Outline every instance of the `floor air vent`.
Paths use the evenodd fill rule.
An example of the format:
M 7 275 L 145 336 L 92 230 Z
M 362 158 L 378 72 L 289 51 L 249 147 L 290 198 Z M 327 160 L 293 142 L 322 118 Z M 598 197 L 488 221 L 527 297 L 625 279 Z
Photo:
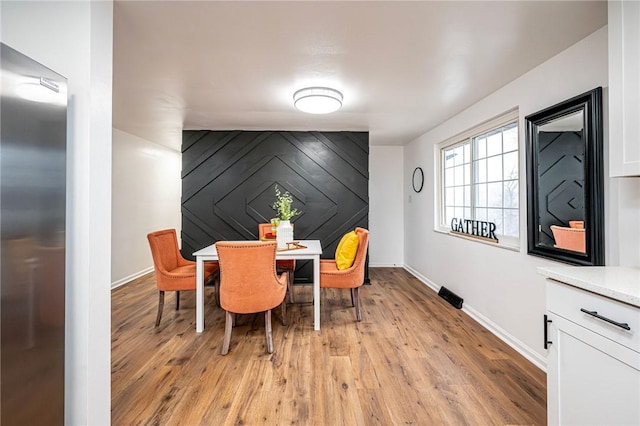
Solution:
M 439 296 L 448 302 L 453 306 L 458 309 L 461 309 L 463 304 L 463 299 L 443 286 L 439 291 L 438 294 Z

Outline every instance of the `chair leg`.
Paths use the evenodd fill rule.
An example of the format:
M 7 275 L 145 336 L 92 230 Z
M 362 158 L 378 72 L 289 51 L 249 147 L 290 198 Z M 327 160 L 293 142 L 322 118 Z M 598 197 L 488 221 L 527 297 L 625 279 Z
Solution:
M 362 321 L 361 307 L 360 298 L 360 287 L 355 287 L 357 288 L 352 289 L 352 293 L 353 297 L 355 303 L 354 303 L 356 311 L 356 318 L 358 322 Z
M 265 313 L 265 328 L 266 332 L 267 348 L 267 352 L 269 353 L 273 353 L 272 329 L 271 324 L 271 310 L 267 310 Z
M 233 322 L 233 318 L 234 314 L 233 314 L 228 311 L 226 311 L 225 331 L 222 349 L 221 355 L 227 355 L 229 348 Z
M 281 305 L 282 315 L 282 323 L 285 327 L 287 324 L 287 316 L 286 307 L 287 303 L 286 298 L 282 301 Z
M 288 284 L 287 282 L 288 287 L 287 291 L 288 295 L 289 303 L 295 303 L 294 300 L 293 294 L 294 276 L 294 271 L 292 268 L 290 271 L 289 269 L 288 280 Z
M 354 292 L 355 288 L 351 288 L 350 291 L 351 296 L 352 306 L 355 307 L 355 303 Z
M 159 326 L 161 319 L 163 309 L 164 301 L 164 291 L 159 291 L 159 301 L 157 317 L 155 325 L 156 327 Z
M 179 310 L 180 300 L 180 291 L 176 291 L 176 311 Z

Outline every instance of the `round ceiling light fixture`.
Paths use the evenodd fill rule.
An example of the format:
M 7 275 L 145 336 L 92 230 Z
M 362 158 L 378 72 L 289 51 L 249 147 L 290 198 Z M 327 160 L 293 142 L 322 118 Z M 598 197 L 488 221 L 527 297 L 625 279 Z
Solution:
M 294 102 L 294 106 L 300 111 L 313 114 L 325 114 L 335 112 L 341 108 L 343 99 L 343 95 L 337 90 L 325 87 L 311 87 L 301 89 L 295 92 L 293 96 Z

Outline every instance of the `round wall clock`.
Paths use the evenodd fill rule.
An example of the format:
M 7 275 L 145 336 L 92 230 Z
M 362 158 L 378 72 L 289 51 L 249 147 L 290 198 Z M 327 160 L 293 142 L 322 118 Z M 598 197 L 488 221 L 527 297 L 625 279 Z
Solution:
M 422 190 L 424 183 L 424 175 L 423 171 L 421 167 L 416 167 L 414 170 L 413 174 L 412 181 L 413 190 L 417 193 L 418 193 Z

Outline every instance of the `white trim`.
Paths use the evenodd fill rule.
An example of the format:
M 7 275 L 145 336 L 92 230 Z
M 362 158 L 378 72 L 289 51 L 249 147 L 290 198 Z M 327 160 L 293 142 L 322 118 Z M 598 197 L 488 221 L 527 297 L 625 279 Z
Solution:
M 402 268 L 404 264 L 400 263 L 374 263 L 376 264 L 369 263 L 368 267 L 398 267 Z
M 140 271 L 123 278 L 118 280 L 114 282 L 112 282 L 111 287 L 112 290 L 123 285 L 128 283 L 133 280 L 138 278 L 151 272 L 155 269 L 151 266 Z
M 403 267 L 404 269 L 430 288 L 435 292 L 437 293 L 439 291 L 439 287 L 433 282 L 409 266 L 408 265 L 404 265 Z
M 535 365 L 541 370 L 546 373 L 546 358 L 533 350 L 528 346 L 489 319 L 474 309 L 474 308 L 466 304 L 462 310 L 484 327 Z
M 434 229 L 434 232 L 436 232 L 471 241 L 488 245 L 494 247 L 513 251 L 520 252 L 520 246 L 519 241 L 515 245 L 515 239 L 507 237 L 501 237 L 498 243 L 486 241 L 476 238 L 462 234 L 449 232 L 451 230 L 444 228 Z M 508 242 L 502 242 L 506 240 Z
M 510 123 L 515 120 L 519 121 L 519 107 L 515 107 L 504 113 L 487 120 L 452 137 L 436 145 L 438 151 L 466 140 Z
M 519 353 L 541 370 L 546 372 L 546 358 L 542 356 L 531 348 L 470 306 L 467 304 L 463 306 L 462 311 L 516 351 Z M 436 293 L 439 291 L 439 286 L 409 266 L 404 265 L 404 269 L 411 274 Z

